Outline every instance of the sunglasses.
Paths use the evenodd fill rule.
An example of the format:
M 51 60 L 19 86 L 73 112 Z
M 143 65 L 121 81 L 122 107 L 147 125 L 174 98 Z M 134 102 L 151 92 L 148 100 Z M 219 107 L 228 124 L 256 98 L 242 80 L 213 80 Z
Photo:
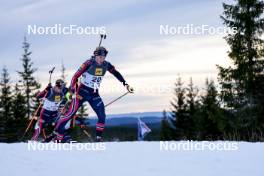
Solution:
M 105 56 L 106 57 L 108 53 L 107 51 L 103 50 L 98 50 L 96 53 L 96 55 L 101 56 Z
M 63 83 L 59 82 L 57 82 L 55 83 L 56 87 L 61 88 L 63 87 Z

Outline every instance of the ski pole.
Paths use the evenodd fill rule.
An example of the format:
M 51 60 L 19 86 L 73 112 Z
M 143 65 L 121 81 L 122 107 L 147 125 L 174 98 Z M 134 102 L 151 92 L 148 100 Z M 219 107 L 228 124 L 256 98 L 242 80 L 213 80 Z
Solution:
M 40 109 L 42 104 L 40 104 L 37 109 L 34 113 L 33 116 L 30 121 L 27 127 L 20 140 L 21 142 L 23 140 L 26 134 L 30 128 L 33 122 L 33 121 L 37 115 L 37 114 Z
M 93 142 L 92 137 L 85 129 L 82 129 L 83 133 Z
M 106 107 L 110 105 L 123 97 L 130 93 L 131 92 L 126 92 L 126 93 L 113 100 L 105 105 L 105 107 Z
M 106 39 L 106 34 L 101 34 L 100 37 L 100 41 L 98 47 L 100 47 L 102 42 L 102 39 Z
M 49 71 L 50 76 L 49 77 L 49 83 L 51 83 L 51 77 L 55 68 L 54 66 L 52 69 L 52 70 Z
M 45 141 L 46 137 L 47 139 L 46 133 L 44 127 L 42 130 L 42 133 Z

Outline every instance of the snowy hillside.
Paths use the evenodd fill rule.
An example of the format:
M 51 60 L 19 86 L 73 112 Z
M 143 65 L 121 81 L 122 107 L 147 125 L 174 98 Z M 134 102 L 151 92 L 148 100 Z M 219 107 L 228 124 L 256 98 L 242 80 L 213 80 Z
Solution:
M 118 143 L 113 142 L 109 143 L 86 143 L 87 146 L 96 145 L 98 150 L 82 150 L 80 151 L 75 148 L 70 151 L 63 150 L 55 151 L 50 149 L 47 151 L 28 151 L 28 143 L 6 144 L 0 144 L 1 158 L 0 156 L 1 176 L 36 176 L 34 175 L 43 176 L 51 175 L 70 176 L 93 176 L 97 175 L 104 176 L 176 176 L 231 176 L 263 176 L 264 172 L 262 167 L 264 160 L 264 143 L 224 143 L 230 146 L 234 145 L 231 151 L 212 151 L 208 148 L 203 151 L 197 151 L 175 150 L 175 146 L 181 142 L 159 143 L 161 142 L 126 142 Z M 216 145 L 222 142 L 215 142 L 210 145 Z M 164 149 L 169 146 L 170 151 Z M 199 145 L 204 142 L 198 142 Z M 52 144 L 57 146 L 59 144 Z

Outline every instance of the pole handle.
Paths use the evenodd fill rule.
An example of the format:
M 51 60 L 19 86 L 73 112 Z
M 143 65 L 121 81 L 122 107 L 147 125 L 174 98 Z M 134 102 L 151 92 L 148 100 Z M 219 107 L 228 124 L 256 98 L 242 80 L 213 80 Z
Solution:
M 50 76 L 49 79 L 49 83 L 51 83 L 51 77 L 54 71 L 55 67 L 53 67 L 49 72 Z
M 106 39 L 106 34 L 100 34 L 100 41 L 98 47 L 100 47 L 102 42 L 102 39 Z

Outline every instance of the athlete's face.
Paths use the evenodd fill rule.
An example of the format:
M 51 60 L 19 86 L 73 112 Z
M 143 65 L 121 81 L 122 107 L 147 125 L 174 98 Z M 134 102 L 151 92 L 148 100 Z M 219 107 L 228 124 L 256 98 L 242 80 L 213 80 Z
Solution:
M 62 89 L 61 87 L 55 86 L 54 90 L 55 90 L 56 93 L 61 93 Z
M 96 56 L 95 59 L 98 64 L 103 64 L 103 63 L 105 60 L 105 56 Z

